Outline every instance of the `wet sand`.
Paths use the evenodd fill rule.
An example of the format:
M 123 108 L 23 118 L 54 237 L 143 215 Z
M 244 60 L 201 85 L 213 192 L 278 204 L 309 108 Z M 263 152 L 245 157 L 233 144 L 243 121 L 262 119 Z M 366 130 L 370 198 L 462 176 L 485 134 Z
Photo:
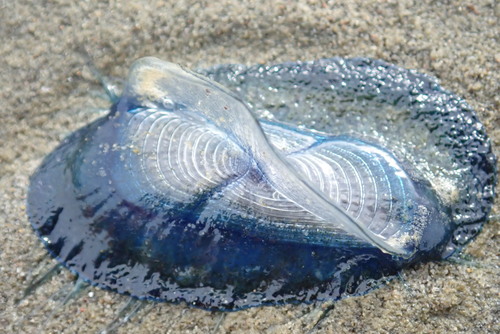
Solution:
M 500 145 L 500 48 L 498 43 L 500 6 L 493 1 L 455 2 L 443 4 L 433 1 L 380 1 L 322 1 L 278 2 L 249 1 L 245 4 L 235 1 L 197 3 L 186 1 L 168 3 L 143 1 L 132 4 L 56 1 L 3 1 L 0 5 L 0 77 L 2 84 L 0 95 L 2 121 L 0 125 L 0 332 L 95 333 L 115 319 L 118 310 L 128 301 L 127 297 L 93 288 L 86 289 L 77 300 L 58 310 L 59 292 L 73 288 L 73 276 L 63 269 L 33 294 L 16 304 L 31 280 L 56 262 L 51 260 L 30 228 L 25 212 L 25 200 L 29 177 L 42 160 L 66 135 L 99 116 L 109 104 L 104 93 L 86 66 L 82 48 L 88 52 L 102 72 L 114 78 L 124 78 L 132 61 L 143 56 L 151 55 L 192 68 L 203 67 L 219 63 L 272 63 L 337 56 L 358 56 L 378 58 L 438 77 L 444 87 L 463 97 L 474 107 L 492 139 L 498 156 Z M 486 333 L 500 332 L 499 314 L 500 296 L 500 219 L 486 225 L 478 238 L 465 249 L 462 259 L 452 262 L 430 263 L 406 271 L 389 285 L 365 296 L 346 299 L 335 303 L 256 308 L 232 313 L 213 313 L 172 304 L 148 304 L 128 323 L 117 330 L 121 333 Z M 498 200 L 493 213 L 500 214 Z

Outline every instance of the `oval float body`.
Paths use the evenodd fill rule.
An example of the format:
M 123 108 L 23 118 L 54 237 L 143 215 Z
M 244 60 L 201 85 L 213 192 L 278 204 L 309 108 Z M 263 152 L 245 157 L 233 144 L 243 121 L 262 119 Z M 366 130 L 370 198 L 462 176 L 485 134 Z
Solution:
M 177 302 L 214 310 L 233 310 L 260 305 L 329 300 L 367 292 L 409 264 L 447 257 L 476 235 L 491 209 L 496 179 L 496 161 L 483 127 L 465 102 L 442 89 L 433 78 L 378 61 L 363 59 L 327 59 L 310 62 L 251 67 L 224 65 L 194 73 L 154 58 L 144 58 L 133 63 L 123 95 L 106 116 L 73 133 L 48 157 L 32 177 L 28 197 L 29 221 L 53 256 L 83 279 L 95 285 L 140 298 Z

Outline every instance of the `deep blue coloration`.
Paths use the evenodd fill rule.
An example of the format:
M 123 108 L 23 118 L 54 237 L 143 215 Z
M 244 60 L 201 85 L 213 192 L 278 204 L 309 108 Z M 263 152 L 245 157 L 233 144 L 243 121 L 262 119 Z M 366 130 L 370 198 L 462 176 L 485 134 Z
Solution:
M 410 264 L 447 257 L 477 234 L 491 209 L 496 181 L 496 161 L 483 127 L 467 104 L 441 88 L 433 78 L 377 61 L 362 59 L 326 59 L 313 62 L 248 67 L 227 64 L 200 72 L 204 77 L 150 57 L 135 62 L 121 99 L 111 107 L 109 114 L 72 134 L 48 157 L 32 177 L 28 198 L 29 221 L 51 253 L 68 268 L 96 286 L 142 298 L 178 302 L 213 310 L 233 310 L 262 305 L 329 300 L 365 293 Z

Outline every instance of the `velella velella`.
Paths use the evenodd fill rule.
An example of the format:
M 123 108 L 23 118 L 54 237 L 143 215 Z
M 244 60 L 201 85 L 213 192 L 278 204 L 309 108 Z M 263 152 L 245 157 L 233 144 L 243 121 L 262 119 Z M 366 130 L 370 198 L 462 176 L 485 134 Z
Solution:
M 86 282 L 138 298 L 177 302 L 212 310 L 236 310 L 253 306 L 331 300 L 350 295 L 363 294 L 411 264 L 448 257 L 473 238 L 486 220 L 493 201 L 496 181 L 496 160 L 483 127 L 470 107 L 461 99 L 446 91 L 431 77 L 376 60 L 331 58 L 314 61 L 252 66 L 221 65 L 195 73 L 173 64 L 149 57 L 134 62 L 121 97 L 112 105 L 108 114 L 72 134 L 46 158 L 32 177 L 28 197 L 28 216 L 33 227 L 51 254 Z

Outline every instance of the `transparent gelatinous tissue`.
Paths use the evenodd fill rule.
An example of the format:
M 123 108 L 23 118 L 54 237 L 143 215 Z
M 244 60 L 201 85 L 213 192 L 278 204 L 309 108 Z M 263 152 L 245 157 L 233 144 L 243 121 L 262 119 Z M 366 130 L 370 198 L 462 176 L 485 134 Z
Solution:
M 461 99 L 441 88 L 434 78 L 376 60 L 335 58 L 267 66 L 222 65 L 196 73 L 154 58 L 144 58 L 134 62 L 122 97 L 111 107 L 108 115 L 75 132 L 47 157 L 32 178 L 27 202 L 30 222 L 52 255 L 83 279 L 95 285 L 140 298 L 179 302 L 208 309 L 231 310 L 262 305 L 330 300 L 366 292 L 411 264 L 447 257 L 472 239 L 479 231 L 491 208 L 496 180 L 496 162 L 483 126 L 469 106 Z

